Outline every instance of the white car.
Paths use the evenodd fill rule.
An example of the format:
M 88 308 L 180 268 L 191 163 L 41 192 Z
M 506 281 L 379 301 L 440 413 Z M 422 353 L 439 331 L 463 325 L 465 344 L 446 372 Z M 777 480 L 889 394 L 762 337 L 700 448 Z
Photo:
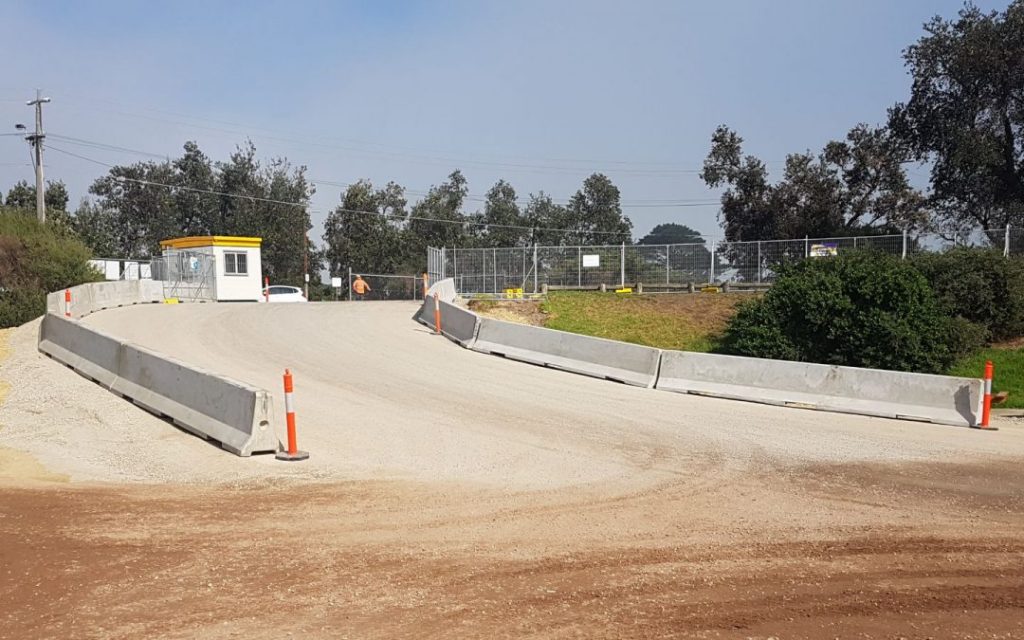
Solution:
M 302 289 L 297 287 L 280 285 L 272 285 L 267 288 L 262 289 L 263 297 L 261 301 L 273 303 L 282 303 L 307 302 L 306 298 L 303 294 Z

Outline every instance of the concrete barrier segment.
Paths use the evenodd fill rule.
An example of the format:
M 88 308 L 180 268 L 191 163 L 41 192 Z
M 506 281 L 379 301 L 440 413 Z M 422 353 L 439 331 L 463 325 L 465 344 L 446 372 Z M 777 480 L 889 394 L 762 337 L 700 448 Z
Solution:
M 656 389 L 776 405 L 963 426 L 977 426 L 981 414 L 982 382 L 975 379 L 743 357 L 674 351 L 665 351 L 662 355 L 661 367 Z
M 76 286 L 69 289 L 71 300 L 69 308 L 71 318 L 81 318 L 99 310 L 129 305 L 161 302 L 163 298 L 163 282 L 148 280 L 134 280 L 132 281 L 111 281 L 91 283 Z M 65 302 L 66 289 L 47 294 L 47 312 L 64 316 L 66 307 Z
M 440 307 L 442 334 L 466 348 L 471 348 L 476 338 L 480 322 L 479 316 L 468 310 L 447 302 L 440 301 Z
M 168 418 L 181 427 L 202 437 L 218 441 L 225 449 L 241 456 L 278 450 L 278 441 L 273 426 L 272 397 L 267 391 L 191 366 L 167 356 L 136 346 L 57 315 L 47 313 L 40 327 L 39 350 L 142 407 Z
M 480 318 L 475 340 L 471 348 L 477 351 L 506 357 L 512 359 L 589 376 L 607 379 L 642 387 L 653 387 L 657 379 L 661 350 L 643 346 L 485 318 Z

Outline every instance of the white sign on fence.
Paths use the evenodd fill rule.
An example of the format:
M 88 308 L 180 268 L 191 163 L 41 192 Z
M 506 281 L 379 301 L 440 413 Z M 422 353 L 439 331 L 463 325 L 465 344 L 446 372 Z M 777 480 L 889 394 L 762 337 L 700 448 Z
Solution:
M 582 255 L 582 267 L 587 268 L 600 266 L 600 255 L 596 254 L 590 255 Z
M 340 277 L 332 277 L 331 280 L 331 286 L 334 288 L 341 288 L 342 286 L 342 278 Z

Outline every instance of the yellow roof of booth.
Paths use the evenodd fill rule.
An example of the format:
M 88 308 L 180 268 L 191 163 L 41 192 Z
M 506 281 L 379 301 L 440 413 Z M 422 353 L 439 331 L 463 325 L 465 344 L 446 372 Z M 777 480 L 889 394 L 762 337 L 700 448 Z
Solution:
M 161 241 L 161 247 L 180 249 L 214 246 L 237 247 L 261 247 L 262 237 L 216 236 L 194 236 L 188 237 L 169 239 Z

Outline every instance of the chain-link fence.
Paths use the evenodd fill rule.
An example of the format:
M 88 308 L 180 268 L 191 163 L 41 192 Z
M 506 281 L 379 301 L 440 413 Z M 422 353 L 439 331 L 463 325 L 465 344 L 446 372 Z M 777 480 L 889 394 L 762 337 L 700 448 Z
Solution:
M 348 300 L 373 300 L 377 301 L 398 300 L 422 300 L 423 296 L 422 288 L 423 286 L 422 277 L 401 275 L 383 274 L 373 274 L 352 271 L 348 277 L 348 287 L 346 295 Z M 364 286 L 357 288 L 354 284 L 357 277 L 363 280 Z M 362 293 L 358 293 L 361 288 Z
M 505 248 L 457 248 L 429 249 L 428 260 L 431 282 L 447 277 L 453 278 L 460 294 L 500 294 L 511 288 L 536 293 L 543 288 L 595 288 L 603 284 L 611 287 L 641 284 L 648 290 L 674 290 L 709 284 L 767 285 L 774 281 L 779 268 L 784 263 L 832 256 L 851 251 L 870 250 L 903 257 L 918 252 L 941 252 L 956 247 L 980 247 L 1002 249 L 1005 255 L 1024 254 L 1024 229 L 998 229 L 959 234 L 913 234 L 736 242 L 714 240 L 696 244 L 575 246 L 532 246 Z

